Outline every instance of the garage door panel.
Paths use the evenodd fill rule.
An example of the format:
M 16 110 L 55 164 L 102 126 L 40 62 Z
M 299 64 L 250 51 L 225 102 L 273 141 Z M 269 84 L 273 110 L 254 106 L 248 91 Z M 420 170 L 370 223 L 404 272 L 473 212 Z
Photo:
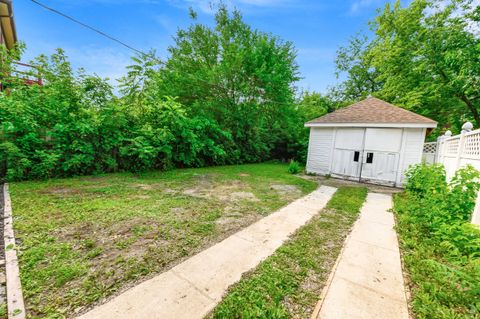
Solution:
M 339 128 L 336 133 L 335 140 L 335 148 L 339 149 L 356 150 L 360 150 L 363 146 L 363 142 L 364 128 Z
M 388 184 L 394 184 L 396 179 L 397 172 L 399 159 L 399 153 L 387 152 L 381 152 L 370 150 L 365 150 L 364 158 L 365 158 L 362 169 L 361 174 L 361 178 L 365 180 L 376 181 L 382 182 Z M 370 162 L 366 161 L 370 158 Z
M 402 135 L 402 129 L 380 128 L 367 128 L 365 134 L 365 150 L 369 150 L 387 152 L 399 152 L 401 147 Z
M 355 160 L 355 151 L 351 150 L 347 150 L 335 149 L 334 152 L 332 167 L 332 173 L 338 175 L 346 176 L 351 177 L 359 177 L 360 173 L 360 162 Z

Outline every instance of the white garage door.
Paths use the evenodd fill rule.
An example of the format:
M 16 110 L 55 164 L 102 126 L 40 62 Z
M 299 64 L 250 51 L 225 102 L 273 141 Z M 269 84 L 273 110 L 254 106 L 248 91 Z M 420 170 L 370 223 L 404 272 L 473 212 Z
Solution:
M 332 166 L 332 175 L 347 178 L 388 185 L 394 185 L 399 164 L 399 159 L 402 137 L 402 129 L 372 128 L 341 128 L 336 132 Z

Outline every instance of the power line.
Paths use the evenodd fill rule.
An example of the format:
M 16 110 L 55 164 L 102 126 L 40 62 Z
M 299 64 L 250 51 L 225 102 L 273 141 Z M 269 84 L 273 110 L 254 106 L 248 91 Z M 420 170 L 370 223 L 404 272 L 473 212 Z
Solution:
M 120 40 L 100 30 L 82 22 L 70 16 L 59 11 L 40 2 L 36 0 L 29 0 L 39 6 L 43 7 L 43 8 L 61 16 L 76 23 L 97 33 L 103 36 L 124 46 L 129 49 L 138 53 L 142 55 L 146 54 L 140 50 L 136 49 Z
M 98 29 L 80 21 L 68 15 L 57 10 L 42 3 L 37 0 L 29 0 L 39 6 L 45 9 L 61 16 L 95 32 L 113 41 L 118 43 L 131 50 L 143 56 L 147 56 L 148 54 L 131 46 L 116 38 Z M 201 82 L 203 82 L 211 86 L 218 86 L 213 84 L 206 80 L 189 73 L 183 73 Z M 271 100 L 265 100 L 267 102 L 285 105 L 291 105 L 291 103 L 287 103 L 279 101 Z M 155 56 L 150 57 L 161 65 L 166 65 L 165 61 L 162 61 Z

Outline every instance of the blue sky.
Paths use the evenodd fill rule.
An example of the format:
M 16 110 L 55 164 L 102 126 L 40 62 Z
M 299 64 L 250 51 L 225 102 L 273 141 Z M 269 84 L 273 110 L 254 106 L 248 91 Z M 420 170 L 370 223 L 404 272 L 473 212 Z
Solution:
M 336 50 L 347 43 L 350 37 L 363 30 L 368 31 L 368 21 L 374 17 L 377 9 L 383 6 L 388 0 L 334 0 L 330 1 L 296 0 L 230 0 L 223 2 L 241 11 L 245 21 L 253 27 L 293 42 L 298 51 L 297 61 L 303 78 L 297 85 L 301 89 L 323 92 L 336 83 L 334 59 Z M 198 13 L 198 20 L 203 23 L 213 24 L 213 13 L 210 6 L 211 0 L 39 0 L 42 2 L 118 38 L 136 48 L 147 51 L 151 48 L 156 49 L 158 54 L 163 57 L 167 56 L 166 48 L 173 43 L 172 37 L 178 28 L 184 28 L 191 23 L 187 9 L 192 6 Z M 133 53 L 129 50 L 93 32 L 37 6 L 29 0 L 14 0 L 15 17 L 19 39 L 27 44 L 27 51 L 23 58 L 25 62 L 42 53 L 51 54 L 58 46 L 64 49 L 75 67 L 83 67 L 89 72 L 114 79 L 123 75 Z

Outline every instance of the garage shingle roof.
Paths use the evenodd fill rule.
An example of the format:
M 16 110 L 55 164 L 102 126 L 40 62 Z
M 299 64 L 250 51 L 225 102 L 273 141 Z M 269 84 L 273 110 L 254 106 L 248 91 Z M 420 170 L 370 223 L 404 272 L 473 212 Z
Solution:
M 347 107 L 342 108 L 310 121 L 306 123 L 307 127 L 309 124 L 350 123 L 384 124 L 425 124 L 429 126 L 436 125 L 436 122 L 428 118 L 396 106 L 374 97 L 368 97 L 368 98 L 353 104 Z

